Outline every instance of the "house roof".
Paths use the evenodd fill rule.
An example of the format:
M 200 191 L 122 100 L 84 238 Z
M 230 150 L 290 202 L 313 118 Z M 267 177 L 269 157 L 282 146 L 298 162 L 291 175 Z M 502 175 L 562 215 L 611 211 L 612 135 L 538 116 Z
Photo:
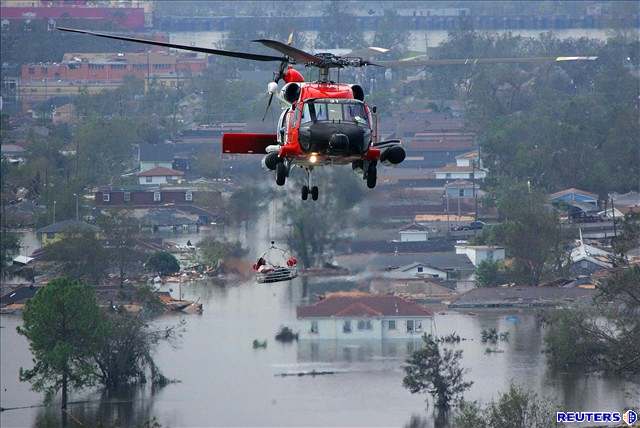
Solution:
M 479 152 L 476 150 L 471 151 L 466 153 L 464 153 L 455 157 L 457 159 L 474 159 L 479 157 Z
M 421 317 L 429 317 L 433 315 L 431 311 L 417 304 L 396 296 L 383 295 L 345 296 L 338 295 L 334 296 L 330 296 L 312 305 L 306 306 L 301 306 L 297 308 L 297 318 L 324 317 L 406 317 L 410 316 Z
M 100 229 L 98 227 L 87 223 L 82 221 L 72 220 L 66 220 L 54 223 L 39 229 L 35 232 L 40 233 L 58 233 L 66 231 L 72 229 L 76 229 L 92 231 L 97 231 Z
M 572 194 L 586 196 L 593 199 L 597 201 L 598 199 L 598 195 L 590 192 L 585 191 L 575 188 L 569 188 L 554 193 L 548 196 L 552 200 L 562 198 L 563 196 L 574 195 Z
M 24 148 L 18 145 L 14 144 L 1 144 L 0 149 L 1 153 L 6 154 L 16 154 L 25 152 Z
M 7 305 L 16 303 L 20 303 L 33 297 L 41 287 L 29 286 L 23 286 L 15 289 L 1 296 L 0 297 L 0 305 Z
M 462 307 L 487 306 L 493 305 L 502 304 L 508 305 L 513 304 L 523 305 L 538 304 L 548 304 L 560 301 L 565 302 L 568 300 L 584 300 L 589 301 L 594 295 L 594 290 L 579 288 L 545 287 L 516 286 L 512 287 L 485 287 L 475 288 L 453 299 L 449 308 Z
M 401 227 L 400 231 L 429 231 L 429 228 L 421 224 L 414 222 L 402 228 Z
M 483 171 L 483 170 L 479 168 L 475 168 L 472 166 L 459 166 L 455 164 L 448 164 L 444 166 L 436 169 L 435 172 L 468 172 L 470 173 L 475 171 L 478 172 Z
M 156 167 L 149 170 L 138 173 L 137 175 L 141 177 L 167 176 L 180 176 L 184 175 L 184 172 L 164 167 Z
M 449 182 L 445 184 L 445 188 L 471 188 L 475 185 L 472 182 L 464 180 L 454 180 L 456 181 Z M 476 187 L 480 187 L 478 186 L 476 185 Z
M 417 263 L 440 270 L 474 270 L 474 266 L 466 254 L 458 254 L 451 251 L 449 252 L 408 253 L 406 254 L 382 254 L 373 257 L 370 263 L 377 270 L 403 267 L 413 263 Z
M 174 146 L 170 144 L 139 144 L 139 161 L 162 161 L 169 162 L 173 161 L 174 157 Z

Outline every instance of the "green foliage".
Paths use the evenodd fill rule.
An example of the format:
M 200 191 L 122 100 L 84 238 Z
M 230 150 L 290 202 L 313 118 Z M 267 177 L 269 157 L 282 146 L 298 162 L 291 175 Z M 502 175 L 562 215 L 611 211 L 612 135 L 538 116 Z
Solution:
M 617 270 L 599 285 L 595 306 L 557 311 L 550 315 L 545 336 L 545 341 L 549 363 L 553 368 L 585 371 L 603 371 L 629 375 L 640 373 L 640 319 L 637 308 L 640 303 L 640 267 L 634 267 Z
M 223 171 L 222 162 L 220 156 L 215 154 L 211 148 L 200 152 L 195 158 L 192 164 L 192 172 L 198 176 L 208 178 L 222 178 Z
M 406 51 L 409 39 L 409 34 L 399 21 L 397 13 L 394 9 L 385 9 L 382 19 L 377 26 L 373 41 L 373 46 L 392 49 L 393 56 L 397 58 L 401 57 L 403 52 Z
M 273 194 L 273 190 L 260 188 L 254 185 L 250 185 L 235 190 L 230 197 L 227 204 L 227 213 L 229 221 L 233 224 L 237 224 L 243 221 L 254 219 L 258 217 L 262 210 L 266 209 L 266 204 L 271 198 Z
M 510 183 L 499 186 L 497 204 L 500 215 L 505 219 L 502 224 L 492 228 L 491 235 L 498 243 L 506 247 L 507 255 L 514 259 L 512 270 L 513 280 L 530 285 L 537 285 L 546 273 L 562 266 L 565 252 L 562 245 L 566 238 L 563 234 L 556 214 L 545 205 L 545 195 L 539 192 L 530 190 L 527 185 Z
M 11 264 L 13 257 L 19 252 L 20 248 L 20 241 L 18 236 L 16 233 L 8 231 L 4 227 L 0 229 L 0 249 L 1 265 L 2 269 Z
M 112 184 L 120 180 L 119 176 L 127 170 L 133 167 L 133 144 L 140 142 L 136 123 L 128 119 L 120 118 L 114 118 L 110 120 L 99 118 L 92 118 L 83 122 L 76 131 L 74 138 L 77 149 L 78 165 L 78 173 L 82 183 L 87 184 Z
M 217 70 L 210 68 L 202 75 L 194 79 L 193 90 L 201 95 L 203 99 L 202 113 L 195 119 L 199 123 L 236 122 L 247 121 L 255 118 L 258 114 L 263 112 L 264 106 L 264 88 L 257 83 L 238 80 L 230 80 L 220 77 Z
M 181 269 L 178 261 L 175 256 L 170 253 L 162 251 L 159 251 L 154 253 L 147 259 L 146 266 L 149 271 L 155 272 L 159 275 L 169 275 L 177 272 Z
M 94 356 L 98 371 L 99 382 L 107 389 L 117 389 L 125 385 L 147 382 L 148 370 L 150 371 L 151 381 L 154 385 L 163 385 L 169 382 L 157 368 L 152 356 L 152 351 L 159 342 L 174 339 L 176 331 L 174 327 L 169 327 L 156 331 L 150 330 L 143 318 L 126 314 L 110 314 L 103 317 L 104 335 Z
M 10 24 L 10 29 L 1 31 L 0 54 L 4 62 L 11 64 L 16 64 L 50 62 L 61 62 L 63 55 L 69 52 L 69 47 L 73 45 L 73 52 L 117 52 L 140 51 L 140 47 L 130 43 L 116 41 L 99 38 L 83 37 L 76 34 L 47 29 L 48 23 L 46 19 L 35 19 L 28 22 L 16 22 Z M 120 30 L 113 20 L 96 20 L 90 24 L 90 28 L 112 31 Z M 88 22 L 84 19 L 82 23 L 74 22 L 69 18 L 56 19 L 57 26 L 71 26 L 78 25 L 83 28 L 87 28 Z
M 100 314 L 93 289 L 81 283 L 65 278 L 61 278 L 52 281 L 38 292 L 26 305 L 23 315 L 24 325 L 18 328 L 18 333 L 25 336 L 29 341 L 34 363 L 33 369 L 20 369 L 20 379 L 31 383 L 34 390 L 47 393 L 48 399 L 62 388 L 62 409 L 66 408 L 68 388 L 81 388 L 93 385 L 95 381 L 95 369 L 91 361 L 91 357 L 103 332 L 101 327 Z
M 500 261 L 483 260 L 475 269 L 477 285 L 483 287 L 494 287 L 506 283 L 508 280 L 508 273 L 504 265 L 505 264 Z
M 612 241 L 612 243 L 615 253 L 623 265 L 627 258 L 627 253 L 638 246 L 640 242 L 640 213 L 630 213 L 626 214 L 622 220 L 616 218 L 616 224 L 620 229 L 619 233 Z
M 639 89 L 639 79 L 625 67 L 625 58 L 629 57 L 636 61 L 640 41 L 613 37 L 604 43 L 588 39 L 558 39 L 549 34 L 534 39 L 508 34 L 496 36 L 467 31 L 451 34 L 439 53 L 448 57 L 499 57 L 586 54 L 600 56 L 597 62 L 572 63 L 536 68 L 530 65 L 504 64 L 468 68 L 462 67 L 446 67 L 432 71 L 433 89 L 444 90 L 449 98 L 459 91 L 467 101 L 469 117 L 479 131 L 484 163 L 494 177 L 505 176 L 517 181 L 530 181 L 535 186 L 550 191 L 571 187 L 588 189 L 602 195 L 611 190 L 628 191 L 637 185 L 627 178 L 640 175 L 635 139 L 640 130 L 638 122 L 633 120 L 640 113 L 634 95 Z
M 212 237 L 207 237 L 199 242 L 198 246 L 202 260 L 206 265 L 216 267 L 221 260 L 223 260 L 228 257 L 240 257 L 246 253 L 246 249 L 243 248 L 239 242 L 233 242 L 219 241 Z
M 343 232 L 358 221 L 358 203 L 364 198 L 365 192 L 363 180 L 354 174 L 350 169 L 335 167 L 329 171 L 314 171 L 314 183 L 321 183 L 319 200 L 312 203 L 299 200 L 297 195 L 292 195 L 284 203 L 284 215 L 289 221 L 290 230 L 288 237 L 288 244 L 292 251 L 305 267 L 317 265 L 331 260 L 331 254 Z M 298 188 L 302 185 L 301 177 L 292 177 Z
M 96 235 L 95 231 L 84 229 L 80 230 L 71 228 L 64 233 L 65 237 L 46 246 L 45 260 L 59 263 L 64 273 L 71 278 L 78 280 L 86 280 L 97 285 L 104 277 L 109 264 L 108 252 Z
M 458 409 L 454 418 L 455 426 L 470 428 L 540 428 L 555 427 L 555 408 L 551 403 L 539 397 L 535 394 L 511 383 L 509 390 L 499 396 L 497 400 L 483 407 L 474 402 L 463 402 Z
M 354 49 L 364 47 L 366 44 L 362 32 L 358 27 L 353 25 L 354 17 L 346 8 L 342 3 L 336 0 L 333 0 L 326 3 L 322 12 L 323 16 L 328 17 L 324 21 L 323 27 L 319 32 L 315 41 L 315 48 L 326 48 L 330 49 L 337 48 L 349 48 Z
M 436 340 L 430 335 L 424 334 L 423 339 L 423 347 L 413 353 L 407 360 L 404 368 L 405 374 L 402 385 L 412 393 L 428 393 L 434 398 L 436 408 L 440 410 L 446 410 L 450 408 L 454 401 L 461 398 L 465 390 L 471 387 L 472 382 L 465 382 L 463 378 L 464 369 L 459 366 L 463 355 L 461 350 L 454 351 L 446 348 L 441 350 Z
M 121 287 L 128 272 L 141 268 L 144 258 L 144 252 L 138 248 L 138 243 L 140 236 L 140 223 L 131 213 L 124 210 L 114 212 L 109 216 L 102 217 L 99 222 L 107 244 L 105 249 L 108 255 L 108 259 L 111 265 L 117 269 L 120 280 Z

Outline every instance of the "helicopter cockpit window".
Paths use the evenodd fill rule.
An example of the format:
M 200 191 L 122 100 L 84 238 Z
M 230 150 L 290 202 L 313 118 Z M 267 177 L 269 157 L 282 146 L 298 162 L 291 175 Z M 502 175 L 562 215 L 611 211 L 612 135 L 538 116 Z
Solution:
M 303 108 L 302 111 L 302 116 L 301 123 L 306 123 L 312 121 L 311 113 L 310 112 L 309 103 L 305 103 Z
M 311 120 L 318 121 L 339 121 L 354 122 L 368 126 L 368 117 L 362 103 L 348 102 L 333 102 L 327 103 L 326 102 L 313 102 L 305 103 L 302 118 L 302 124 Z

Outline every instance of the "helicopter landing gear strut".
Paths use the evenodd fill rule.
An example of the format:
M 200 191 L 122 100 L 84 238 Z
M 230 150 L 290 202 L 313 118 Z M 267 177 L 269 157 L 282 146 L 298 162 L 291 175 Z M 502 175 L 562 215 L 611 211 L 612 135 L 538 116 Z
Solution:
M 280 186 L 284 185 L 286 181 L 286 178 L 289 174 L 289 168 L 286 162 L 286 161 L 282 160 L 277 163 L 276 168 L 276 184 Z
M 370 161 L 364 174 L 364 178 L 365 178 L 367 183 L 367 187 L 371 189 L 375 188 L 377 181 L 377 162 L 375 161 Z
M 306 168 L 307 178 L 307 184 L 302 186 L 301 195 L 302 200 L 307 200 L 310 193 L 312 200 L 316 201 L 319 195 L 319 191 L 317 186 L 311 186 L 311 174 L 312 168 Z

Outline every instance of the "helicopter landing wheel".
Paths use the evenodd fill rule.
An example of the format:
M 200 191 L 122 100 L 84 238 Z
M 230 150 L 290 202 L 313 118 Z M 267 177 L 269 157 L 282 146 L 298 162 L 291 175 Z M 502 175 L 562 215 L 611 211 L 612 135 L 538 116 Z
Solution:
M 307 200 L 308 198 L 309 192 L 309 188 L 307 185 L 303 185 L 302 187 L 301 196 L 302 200 Z
M 313 186 L 311 189 L 311 192 L 312 200 L 316 201 L 318 198 L 319 194 L 319 190 L 317 186 Z
M 375 188 L 377 180 L 377 170 L 376 165 L 372 163 L 369 166 L 367 173 L 366 182 L 367 180 L 367 187 L 371 189 Z
M 283 161 L 276 164 L 276 184 L 280 186 L 284 185 L 286 181 L 287 172 L 287 168 Z

